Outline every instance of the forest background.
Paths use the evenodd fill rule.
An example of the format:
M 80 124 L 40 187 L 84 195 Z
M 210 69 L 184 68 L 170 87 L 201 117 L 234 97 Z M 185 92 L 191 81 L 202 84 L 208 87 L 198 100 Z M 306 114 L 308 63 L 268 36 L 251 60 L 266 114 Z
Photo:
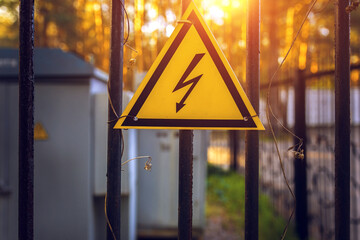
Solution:
M 106 72 L 109 70 L 111 0 L 35 0 L 35 47 L 43 47 L 58 48 L 72 52 Z M 125 4 L 128 22 L 125 18 L 125 36 L 129 38 L 124 49 L 124 77 L 125 89 L 134 91 L 136 75 L 147 71 L 172 32 L 181 16 L 181 0 L 158 1 L 152 0 L 128 0 Z M 292 42 L 312 1 L 288 0 L 262 0 L 261 5 L 261 83 L 267 83 L 278 66 Z M 309 72 L 314 73 L 318 71 L 334 68 L 334 56 L 334 18 L 335 14 L 334 5 L 335 1 L 323 0 L 318 0 L 303 28 L 281 72 L 287 76 L 291 76 L 295 69 L 304 69 Z M 197 5 L 240 81 L 245 82 L 246 66 L 246 0 L 194 0 Z M 0 0 L 0 47 L 18 47 L 19 0 Z M 360 62 L 360 10 L 356 9 L 351 14 L 351 63 L 356 64 Z M 359 85 L 359 71 L 352 71 L 351 76 L 352 84 Z M 332 80 L 327 86 L 332 87 Z

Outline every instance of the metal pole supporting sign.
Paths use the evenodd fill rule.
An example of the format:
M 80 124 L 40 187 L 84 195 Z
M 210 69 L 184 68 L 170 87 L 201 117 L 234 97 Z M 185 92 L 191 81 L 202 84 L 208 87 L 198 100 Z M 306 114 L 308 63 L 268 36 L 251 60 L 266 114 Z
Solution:
M 179 183 L 178 222 L 178 239 L 184 240 L 188 240 L 192 239 L 192 199 L 193 177 L 193 130 L 179 130 Z M 190 0 L 182 0 L 182 15 L 188 7 Z
M 19 177 L 18 216 L 18 234 L 19 240 L 32 240 L 34 232 L 33 233 L 34 222 L 33 224 L 34 206 L 33 202 L 34 198 L 34 83 L 33 60 L 34 34 L 34 0 L 20 0 L 20 19 L 19 40 L 20 44 L 19 49 Z
M 258 239 L 258 209 L 259 187 L 259 136 L 258 131 L 248 131 L 246 133 L 245 167 L 245 240 L 254 240 Z M 259 112 L 259 105 L 260 57 L 260 0 L 248 0 L 247 23 L 247 48 L 246 71 L 246 92 L 253 107 L 255 112 Z
M 349 4 L 349 0 L 336 0 L 335 47 L 335 240 L 350 240 L 350 24 L 350 16 L 346 9 Z
M 112 0 L 111 41 L 110 65 L 109 88 L 108 124 L 107 170 L 107 190 L 106 201 L 107 235 L 107 240 L 119 240 L 121 237 L 121 180 L 121 158 L 122 146 L 121 130 L 117 129 L 113 129 L 119 116 L 122 112 L 122 100 L 123 78 L 123 61 L 124 17 L 124 0 Z

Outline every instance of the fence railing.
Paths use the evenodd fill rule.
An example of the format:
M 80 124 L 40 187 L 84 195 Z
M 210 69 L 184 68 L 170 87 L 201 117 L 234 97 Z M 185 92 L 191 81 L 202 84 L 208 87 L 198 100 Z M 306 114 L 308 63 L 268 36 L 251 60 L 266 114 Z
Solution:
M 300 222 L 303 228 L 297 229 L 300 234 L 308 235 L 310 239 L 335 239 L 335 199 L 334 195 L 335 183 L 335 151 L 334 111 L 335 95 L 332 80 L 334 69 L 311 74 L 307 74 L 302 71 L 298 71 L 297 76 L 276 82 L 272 85 L 278 95 L 278 105 L 275 111 L 279 114 L 278 118 L 290 129 L 294 131 L 300 137 L 304 139 L 304 146 L 306 150 L 305 165 L 295 161 L 293 150 L 287 150 L 294 145 L 294 138 L 277 124 L 273 122 L 283 161 L 286 175 L 292 188 L 297 196 L 297 215 L 294 221 Z M 288 218 L 295 204 L 283 178 L 279 161 L 272 137 L 269 132 L 265 131 L 260 136 L 260 187 L 271 199 L 274 206 L 280 215 Z M 355 85 L 351 87 L 351 111 L 352 117 L 351 130 L 351 239 L 360 239 L 360 109 L 360 87 Z M 208 155 L 209 162 L 225 169 L 235 168 L 240 173 L 244 171 L 244 138 L 241 132 L 237 132 L 236 138 L 230 131 L 215 131 L 211 133 Z M 261 86 L 262 92 L 260 104 L 260 118 L 268 130 L 268 124 L 264 115 L 267 84 Z M 360 64 L 350 66 L 352 70 L 360 69 Z M 299 217 L 301 210 L 303 215 Z M 234 147 L 236 155 L 234 156 Z M 306 83 L 302 85 L 298 83 Z

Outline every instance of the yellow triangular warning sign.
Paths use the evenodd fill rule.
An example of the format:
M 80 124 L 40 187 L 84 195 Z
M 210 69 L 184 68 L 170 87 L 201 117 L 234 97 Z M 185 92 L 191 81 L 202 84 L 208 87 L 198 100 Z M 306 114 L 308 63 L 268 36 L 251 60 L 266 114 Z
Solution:
M 183 17 L 168 40 L 148 72 L 115 126 L 117 128 L 162 129 L 246 129 L 263 130 L 264 128 L 224 55 L 195 5 L 191 2 Z
M 48 135 L 45 129 L 42 124 L 38 122 L 39 123 L 35 123 L 34 128 L 34 140 L 46 140 L 48 139 Z

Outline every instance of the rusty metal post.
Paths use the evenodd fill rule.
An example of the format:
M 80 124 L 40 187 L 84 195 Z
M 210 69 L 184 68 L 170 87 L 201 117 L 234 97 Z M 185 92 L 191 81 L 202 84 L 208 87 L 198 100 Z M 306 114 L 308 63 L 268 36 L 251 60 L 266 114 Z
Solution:
M 178 239 L 183 240 L 188 240 L 192 239 L 192 199 L 193 177 L 193 130 L 179 130 L 179 141 L 179 196 L 178 219 Z
M 107 240 L 121 239 L 121 159 L 122 145 L 121 130 L 114 130 L 113 128 L 117 120 L 117 118 L 122 112 L 122 101 L 123 79 L 123 52 L 124 30 L 124 0 L 112 0 L 111 40 L 110 66 L 109 85 L 109 96 L 111 100 L 108 104 L 108 127 L 107 160 L 107 186 L 106 209 L 106 215 L 108 219 L 107 230 Z
M 20 240 L 33 240 L 33 222 L 34 206 L 33 202 L 34 196 L 34 83 L 33 60 L 34 36 L 34 0 L 21 0 L 20 5 L 19 52 L 19 177 L 18 216 L 18 236 Z
M 179 187 L 178 192 L 179 196 L 178 203 L 178 240 L 188 240 L 192 239 L 192 200 L 193 178 L 193 130 L 179 130 Z M 185 12 L 191 0 L 182 0 L 182 14 Z
M 346 7 L 349 6 L 349 0 L 336 0 L 335 45 L 335 240 L 350 240 L 350 24 L 349 26 L 350 16 L 346 11 Z
M 303 147 L 305 159 L 297 158 L 294 159 L 294 177 L 296 204 L 295 214 L 296 220 L 296 229 L 301 240 L 308 239 L 308 223 L 307 192 L 306 153 L 306 80 L 304 75 L 305 71 L 299 69 L 295 81 L 294 89 L 295 91 L 295 117 L 294 132 L 298 137 L 303 139 Z M 299 143 L 298 139 L 294 137 L 295 144 Z
M 257 131 L 246 131 L 245 168 L 245 240 L 258 240 L 258 211 L 259 189 L 259 135 Z M 246 72 L 246 93 L 256 112 L 258 113 L 259 109 L 259 105 L 260 57 L 260 0 L 248 0 L 246 45 L 247 47 Z
M 236 172 L 238 169 L 238 165 L 237 158 L 239 150 L 238 147 L 238 142 L 239 144 L 238 137 L 238 131 L 234 130 L 230 130 L 229 133 L 230 151 L 230 169 Z

